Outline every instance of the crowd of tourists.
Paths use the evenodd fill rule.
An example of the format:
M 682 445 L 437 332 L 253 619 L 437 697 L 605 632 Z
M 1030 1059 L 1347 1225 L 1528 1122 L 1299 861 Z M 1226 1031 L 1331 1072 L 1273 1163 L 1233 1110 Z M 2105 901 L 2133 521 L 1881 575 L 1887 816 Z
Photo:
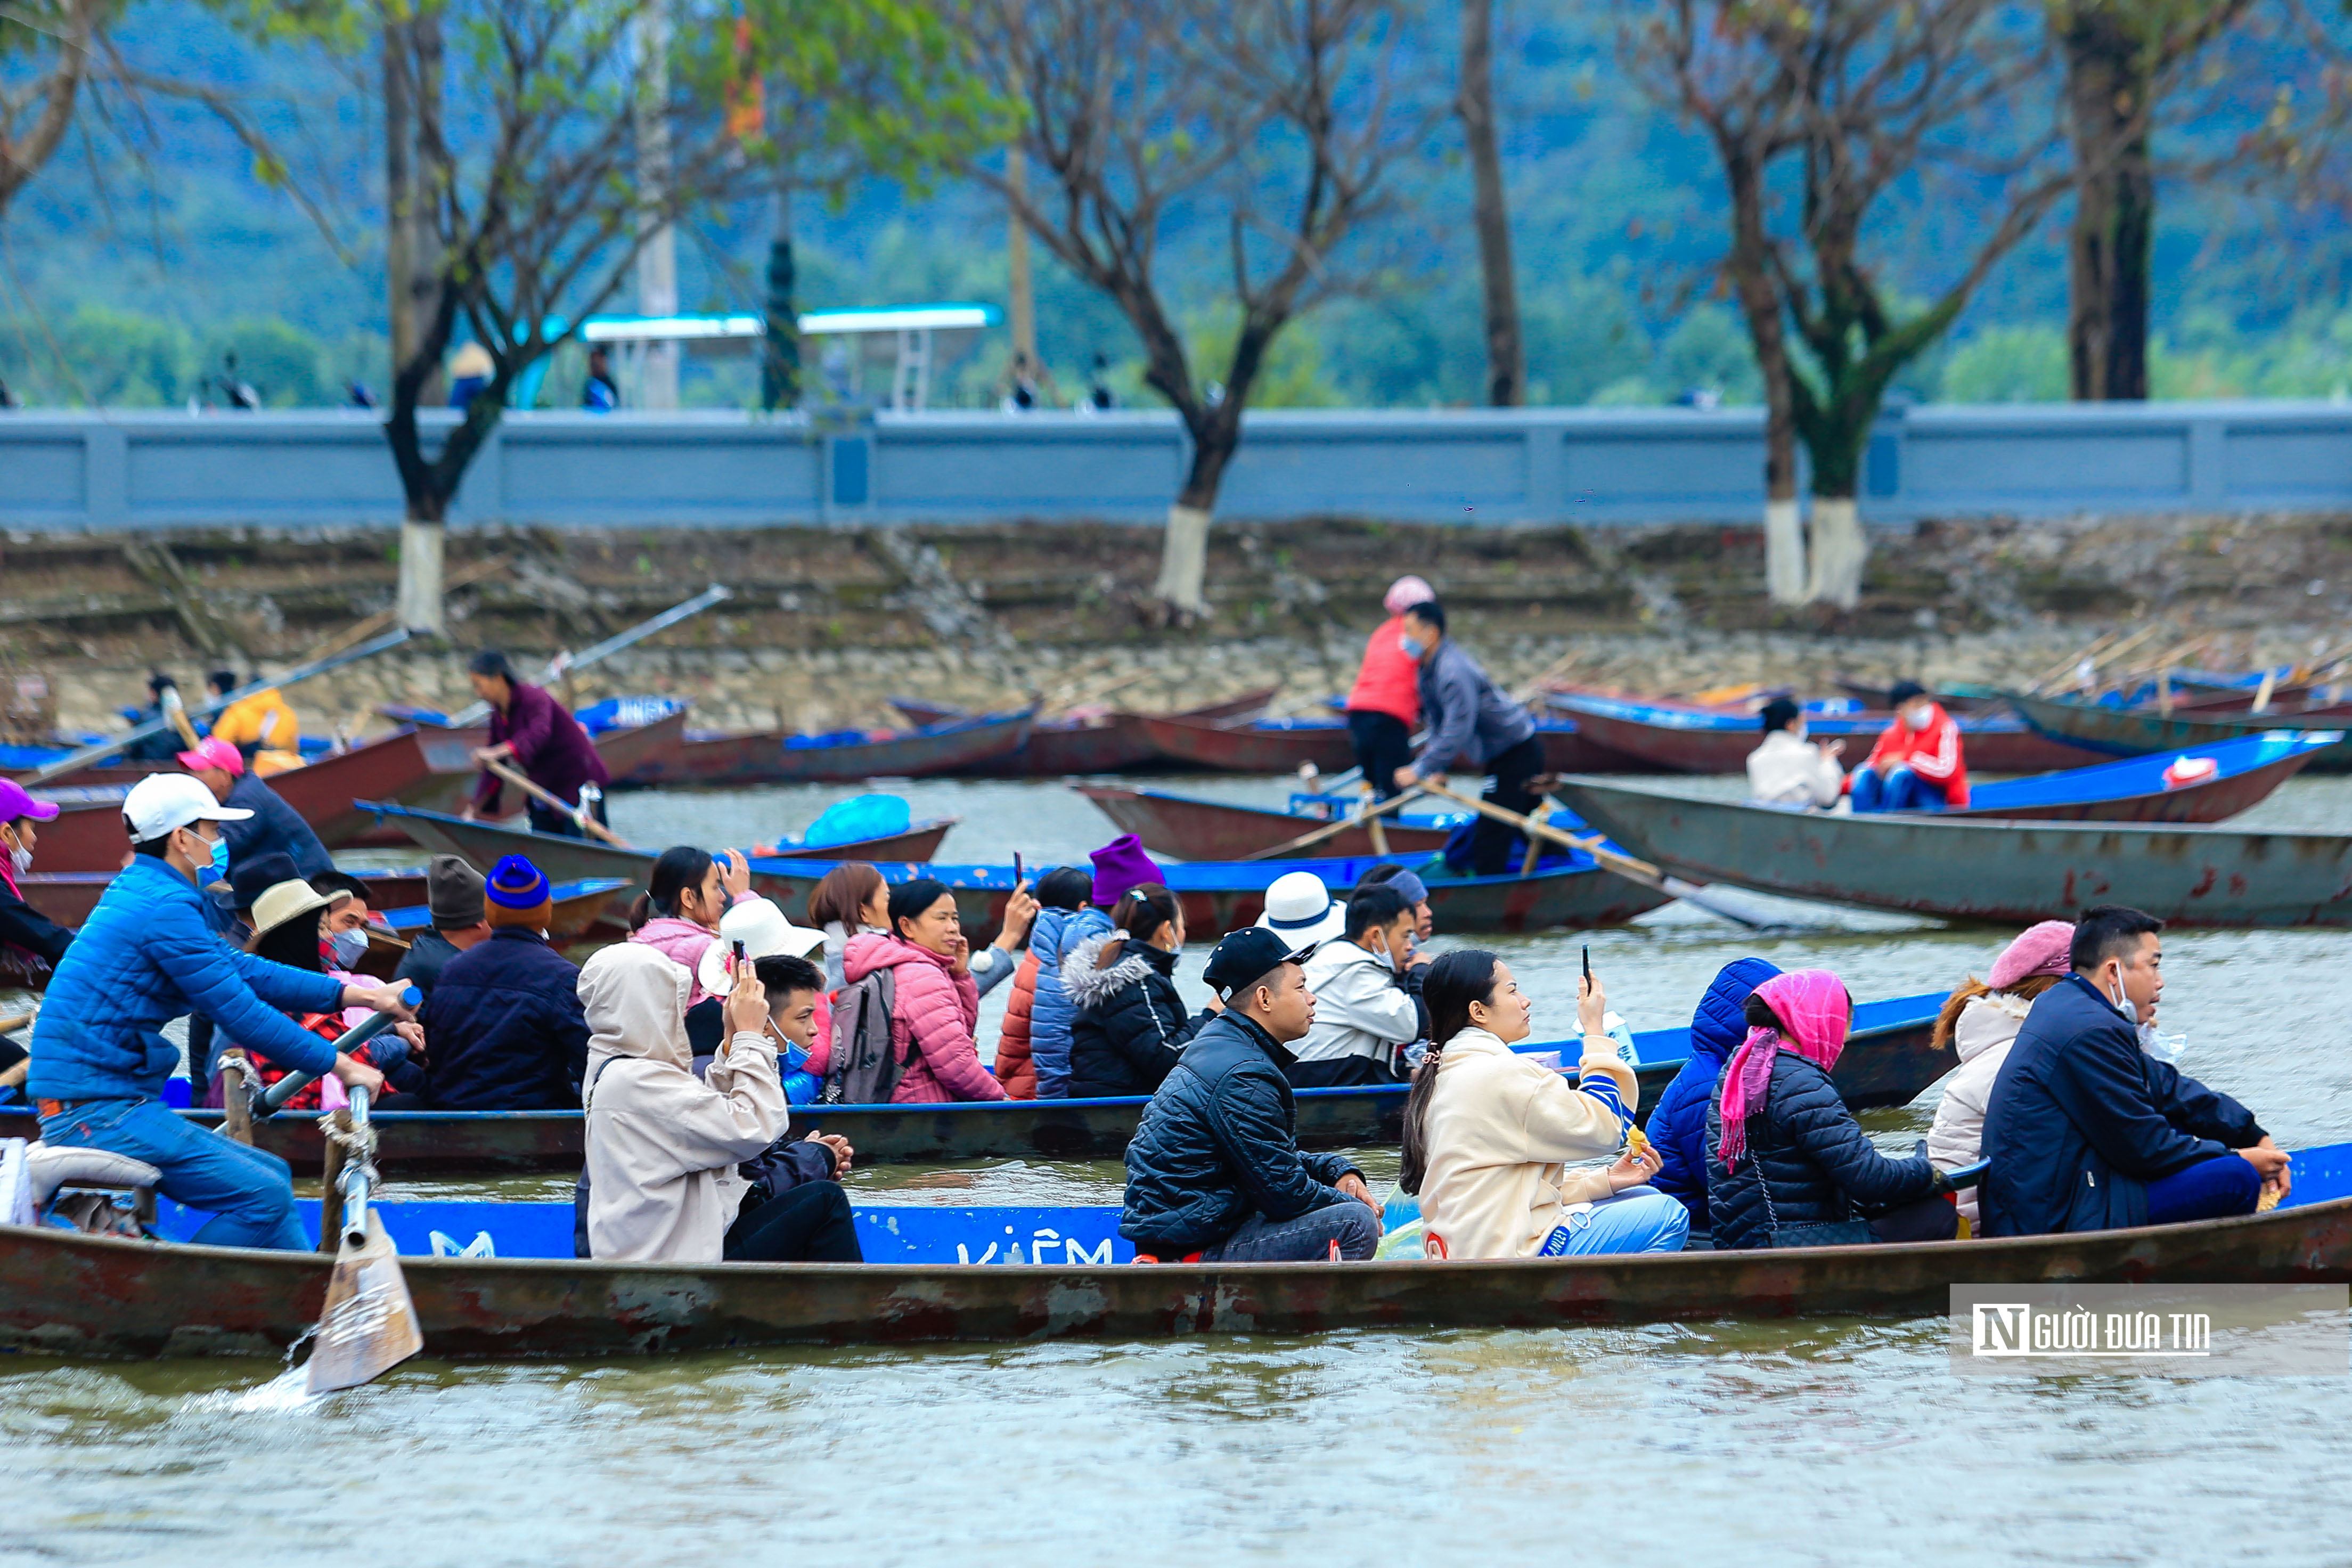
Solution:
M 1925 1142 L 1891 1153 L 1861 1128 L 1836 1083 L 1854 1004 L 1836 974 L 1738 957 L 1697 1001 L 1682 1068 L 1647 1116 L 1596 980 L 1580 981 L 1575 1050 L 1534 1050 L 1535 1008 L 1502 957 L 1473 947 L 1438 953 L 1428 885 L 1412 867 L 1384 860 L 1342 888 L 1299 869 L 1273 879 L 1255 923 L 1224 936 L 1204 960 L 1205 1005 L 1189 1006 L 1178 979 L 1190 936 L 1185 901 L 1133 834 L 1014 888 L 991 909 L 992 940 L 975 949 L 958 889 L 854 862 L 834 866 L 794 910 L 755 892 L 746 853 L 677 845 L 656 858 L 623 941 L 576 965 L 552 944 L 553 889 L 531 859 L 434 858 L 425 876 L 430 919 L 386 983 L 366 972 L 383 927 L 365 882 L 341 870 L 265 778 L 261 759 L 295 734 L 290 710 L 252 698 L 123 801 L 131 853 L 78 932 L 42 919 L 19 889 L 56 808 L 0 780 L 0 942 L 52 968 L 37 1051 L 14 1062 L 48 1142 L 105 1150 L 152 1164 L 164 1195 L 212 1215 L 196 1240 L 276 1248 L 305 1246 L 284 1162 L 171 1113 L 163 1095 L 184 1058 L 163 1026 L 188 1017 L 185 1072 L 214 1106 L 295 1073 L 312 1080 L 291 1103 L 331 1110 L 362 1085 L 383 1110 L 586 1112 L 576 1239 L 583 1257 L 643 1260 L 856 1260 L 861 1253 L 842 1180 L 856 1155 L 844 1138 L 793 1127 L 796 1107 L 1134 1097 L 1146 1101 L 1129 1147 L 1121 1231 L 1147 1261 L 1326 1260 L 1390 1255 L 1484 1258 L 1780 1247 L 2074 1232 L 2249 1213 L 2287 1193 L 2289 1161 L 2240 1103 L 2180 1074 L 2155 1046 L 2162 922 L 2116 905 L 2033 926 L 1953 993 L 1934 1034 L 1956 1061 Z M 1492 776 L 1486 797 L 1509 813 L 1530 809 L 1540 757 L 1530 720 L 1454 641 L 1425 582 L 1397 583 L 1348 707 L 1367 785 L 1385 796 L 1465 770 Z M 1956 728 L 1926 691 L 1895 688 L 1896 724 L 1850 776 L 1785 698 L 1767 705 L 1749 780 L 1762 800 L 1868 811 L 1965 807 L 1969 790 Z M 496 811 L 515 767 L 556 803 L 530 802 L 540 833 L 575 835 L 601 817 L 602 764 L 573 716 L 492 653 L 472 666 L 492 719 L 475 807 Z M 1403 1152 L 1397 1195 L 1385 1205 L 1350 1159 L 1298 1146 L 1298 1094 L 1402 1088 Z M 1481 816 L 1466 842 L 1475 870 L 1503 870 L 1517 847 L 1511 823 Z M 995 1037 L 983 1040 L 982 997 L 1010 987 Z M 379 1011 L 393 1026 L 346 1051 L 343 1037 Z

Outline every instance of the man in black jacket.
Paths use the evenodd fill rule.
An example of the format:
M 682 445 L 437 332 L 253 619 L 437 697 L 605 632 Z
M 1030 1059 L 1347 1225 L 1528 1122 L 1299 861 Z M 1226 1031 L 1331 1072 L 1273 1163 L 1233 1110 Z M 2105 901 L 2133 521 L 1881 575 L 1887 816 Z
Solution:
M 429 1108 L 446 1111 L 577 1109 L 590 1033 L 577 993 L 579 969 L 552 950 L 545 938 L 552 906 L 545 876 L 521 857 L 510 855 L 498 864 L 486 888 L 490 938 L 448 962 L 422 1013 L 428 1062 L 424 1097 Z
M 2161 991 L 2159 921 L 2133 908 L 2105 905 L 2084 911 L 2073 938 L 2070 975 L 2035 1001 L 1997 1077 L 1989 1099 L 1982 1150 L 1990 1165 L 1979 1192 L 1985 1235 L 1996 1236 L 2089 1231 L 2252 1213 L 2266 1183 L 2288 1190 L 2288 1159 L 2240 1103 L 2189 1079 L 2142 1049 L 2138 1026 L 2152 1025 Z
M 1147 1108 L 1125 1157 L 1129 1174 L 1121 1231 L 1144 1254 L 1163 1261 L 1309 1261 L 1328 1258 L 1334 1245 L 1347 1259 L 1370 1258 L 1381 1237 L 1381 1213 L 1360 1173 L 1341 1155 L 1303 1152 L 1297 1147 L 1287 1044 L 1306 1035 L 1316 1012 L 1300 967 L 1308 952 L 1289 952 L 1278 933 L 1255 926 L 1225 937 L 1210 958 L 1204 976 L 1223 999 L 1224 1012 L 1198 1031 Z
M 444 855 L 432 858 L 425 879 L 431 925 L 414 939 L 393 978 L 414 982 L 429 1001 L 441 973 L 454 958 L 488 940 L 493 932 L 488 921 L 484 877 L 461 857 Z

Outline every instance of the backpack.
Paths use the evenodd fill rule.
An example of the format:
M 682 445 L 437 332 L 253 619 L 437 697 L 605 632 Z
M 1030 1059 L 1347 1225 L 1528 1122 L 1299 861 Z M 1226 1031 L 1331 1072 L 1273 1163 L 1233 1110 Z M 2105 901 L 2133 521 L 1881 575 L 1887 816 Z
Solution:
M 907 1058 L 900 1058 L 893 1052 L 891 1013 L 895 999 L 895 968 L 886 967 L 835 993 L 832 1006 L 831 1059 L 821 1104 L 886 1104 L 912 1058 L 916 1048 L 910 1039 Z

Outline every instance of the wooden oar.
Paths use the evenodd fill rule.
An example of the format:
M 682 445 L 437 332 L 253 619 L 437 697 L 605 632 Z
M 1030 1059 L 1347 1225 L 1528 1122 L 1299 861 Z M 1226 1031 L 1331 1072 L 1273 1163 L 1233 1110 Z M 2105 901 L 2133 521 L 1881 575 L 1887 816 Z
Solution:
M 1787 921 L 1761 912 L 1740 909 L 1717 890 L 1667 875 L 1655 866 L 1609 847 L 1601 835 L 1580 838 L 1532 818 L 1440 784 L 1424 784 L 1429 792 L 1454 801 L 1493 819 L 1510 824 L 1531 837 L 1540 837 L 1561 846 L 1586 853 L 1606 870 L 1694 904 L 1735 923 L 1757 929 L 1785 926 Z M 1565 810 L 1547 796 L 1544 803 L 1549 810 Z
M 22 1029 L 33 1024 L 37 1016 L 37 1012 L 25 1014 L 0 1018 L 0 1034 L 9 1034 Z
M 1358 827 L 1363 826 L 1397 809 L 1423 793 L 1423 789 L 1416 788 L 1404 791 L 1360 813 L 1345 816 L 1280 844 L 1242 858 L 1245 861 L 1276 859 Z
M 317 1395 L 364 1384 L 421 1351 L 424 1342 L 395 1248 L 369 1202 L 377 1175 L 373 1159 L 374 1142 L 369 1113 L 370 1090 L 357 1085 L 350 1090 L 349 1131 L 333 1131 L 350 1141 L 340 1180 L 342 1211 L 337 1255 L 307 1373 L 308 1393 Z
M 633 847 L 580 807 L 566 802 L 501 762 L 493 760 L 484 764 L 488 771 L 547 805 L 568 816 L 587 833 L 615 847 L 625 848 Z

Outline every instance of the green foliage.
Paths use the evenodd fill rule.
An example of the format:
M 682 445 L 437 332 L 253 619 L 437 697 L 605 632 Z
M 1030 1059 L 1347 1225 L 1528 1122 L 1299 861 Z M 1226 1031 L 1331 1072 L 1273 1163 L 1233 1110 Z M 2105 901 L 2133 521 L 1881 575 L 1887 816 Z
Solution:
M 43 332 L 41 322 L 18 317 L 0 327 L 0 375 L 23 400 L 35 404 L 153 408 L 181 403 L 193 387 L 197 360 L 189 333 L 177 324 L 101 305 L 86 304 Z
M 1249 393 L 1250 408 L 1304 408 L 1344 406 L 1349 400 L 1324 374 L 1320 344 L 1315 336 L 1298 331 L 1296 322 L 1275 338 Z M 1232 362 L 1239 329 L 1239 314 L 1236 307 L 1225 306 L 1191 322 L 1186 332 L 1188 360 L 1211 376 Z
M 2063 330 L 2052 324 L 1990 327 L 1954 347 L 1944 366 L 1938 400 L 1950 403 L 1982 404 L 2064 401 L 2070 392 L 2068 351 Z
M 341 400 L 329 394 L 323 346 L 312 336 L 275 318 L 247 318 L 226 322 L 206 335 L 201 363 L 206 371 L 219 371 L 228 353 L 236 355 L 238 377 L 254 387 L 267 407 L 315 406 Z

